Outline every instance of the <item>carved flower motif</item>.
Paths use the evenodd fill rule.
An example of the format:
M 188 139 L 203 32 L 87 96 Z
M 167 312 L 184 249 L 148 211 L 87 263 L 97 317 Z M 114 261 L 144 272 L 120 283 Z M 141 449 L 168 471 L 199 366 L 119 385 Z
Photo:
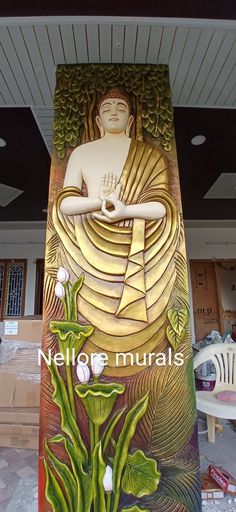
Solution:
M 87 384 L 90 378 L 90 370 L 87 364 L 82 364 L 84 363 L 79 362 L 77 366 L 76 371 L 78 379 L 81 384 Z
M 104 369 L 105 365 L 104 360 L 103 362 L 102 355 L 98 353 L 93 355 L 91 367 L 93 373 L 95 377 L 99 377 L 102 373 Z
M 57 280 L 61 283 L 70 281 L 69 280 L 69 274 L 67 270 L 68 269 L 62 268 L 64 267 L 59 267 L 57 274 Z
M 76 386 L 75 389 L 76 392 L 81 399 L 88 415 L 90 419 L 94 424 L 98 425 L 102 425 L 106 421 L 110 414 L 112 410 L 116 400 L 119 395 L 123 394 L 125 390 L 125 386 L 121 384 L 117 383 L 105 383 L 99 382 L 89 385 L 85 385 L 81 384 Z
M 55 294 L 58 298 L 63 299 L 65 296 L 65 290 L 62 284 L 60 283 L 62 282 L 57 282 L 55 286 Z
M 113 484 L 112 479 L 113 473 L 112 469 L 108 464 L 106 467 L 105 473 L 103 479 L 103 485 L 105 492 L 111 492 L 113 489 Z

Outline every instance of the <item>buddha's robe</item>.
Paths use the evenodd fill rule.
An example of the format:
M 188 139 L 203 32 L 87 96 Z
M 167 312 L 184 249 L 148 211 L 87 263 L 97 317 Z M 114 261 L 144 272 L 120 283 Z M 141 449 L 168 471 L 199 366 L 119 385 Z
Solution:
M 163 219 L 148 221 L 141 219 L 131 219 L 128 223 L 124 221 L 112 225 L 96 220 L 89 214 L 70 216 L 63 215 L 60 209 L 60 203 L 65 197 L 83 195 L 79 189 L 72 187 L 65 188 L 59 194 L 53 212 L 53 220 L 55 228 L 62 242 L 62 260 L 64 265 L 76 279 L 84 272 L 85 279 L 79 295 L 78 306 L 79 318 L 96 327 L 84 348 L 89 352 L 106 352 L 109 357 L 109 367 L 116 368 L 115 352 L 138 352 L 141 360 L 144 352 L 148 353 L 165 347 L 166 310 L 172 303 L 173 289 L 176 276 L 174 256 L 179 238 L 179 220 L 175 205 L 169 194 L 167 161 L 159 150 L 146 143 L 132 140 L 127 158 L 120 179 L 121 187 L 120 200 L 127 205 L 158 201 L 166 206 L 166 215 Z M 128 375 L 136 371 L 131 367 L 122 372 Z M 118 373 L 122 373 L 120 367 Z

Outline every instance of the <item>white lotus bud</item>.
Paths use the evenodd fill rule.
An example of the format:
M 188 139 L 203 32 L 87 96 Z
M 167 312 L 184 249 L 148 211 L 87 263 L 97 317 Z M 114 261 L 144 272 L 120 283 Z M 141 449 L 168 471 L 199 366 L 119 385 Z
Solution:
M 103 486 L 105 491 L 107 492 L 111 492 L 113 488 L 112 485 L 112 476 L 113 472 L 111 467 L 108 464 L 106 467 L 105 473 L 103 479 Z
M 90 370 L 88 366 L 80 361 L 77 366 L 76 370 L 78 379 L 80 382 L 80 383 L 84 384 L 88 383 L 88 382 L 90 378 Z
M 92 354 L 92 359 L 91 366 L 94 376 L 99 377 L 103 371 L 105 366 L 104 360 L 103 359 L 102 354 L 96 353 L 98 354 Z
M 57 280 L 62 283 L 64 282 L 68 282 L 69 280 L 69 275 L 68 271 L 64 268 L 63 267 L 59 267 L 57 274 Z
M 65 290 L 63 286 L 60 282 L 57 282 L 55 288 L 55 294 L 58 298 L 63 299 L 65 295 Z

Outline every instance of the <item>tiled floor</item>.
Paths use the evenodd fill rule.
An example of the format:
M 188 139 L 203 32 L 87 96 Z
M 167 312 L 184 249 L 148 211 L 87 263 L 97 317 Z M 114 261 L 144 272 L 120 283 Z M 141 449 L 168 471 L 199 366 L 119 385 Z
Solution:
M 0 448 L 0 510 L 7 512 L 37 512 L 37 499 L 38 495 L 37 486 L 37 461 L 38 455 L 36 451 L 32 450 L 28 450 L 7 448 Z
M 37 452 L 32 450 L 0 448 L 0 511 L 9 512 L 37 512 Z M 215 444 L 208 443 L 206 434 L 199 435 L 201 468 L 205 470 L 211 462 L 223 466 L 236 476 L 236 429 L 227 420 L 224 424 L 224 432 L 217 435 Z M 236 512 L 236 499 L 228 496 L 223 500 L 208 502 L 203 505 L 203 512 Z

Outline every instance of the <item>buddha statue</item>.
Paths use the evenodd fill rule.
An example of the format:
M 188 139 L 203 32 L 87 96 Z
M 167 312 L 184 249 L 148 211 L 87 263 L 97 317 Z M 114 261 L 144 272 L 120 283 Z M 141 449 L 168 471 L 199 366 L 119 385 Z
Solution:
M 124 91 L 113 89 L 100 98 L 97 107 L 97 114 L 95 120 L 100 132 L 100 139 L 80 145 L 72 152 L 67 165 L 63 188 L 59 194 L 53 212 L 53 220 L 55 228 L 62 242 L 63 265 L 70 270 L 76 280 L 82 272 L 85 277 L 78 301 L 79 320 L 93 325 L 96 328 L 84 347 L 89 352 L 105 351 L 109 357 L 108 375 L 128 375 L 138 372 L 140 368 L 128 366 L 116 369 L 115 352 L 131 352 L 148 353 L 155 349 L 164 350 L 167 345 L 165 334 L 166 308 L 174 304 L 173 290 L 176 277 L 176 269 L 174 257 L 179 241 L 179 219 L 175 205 L 169 193 L 169 172 L 167 160 L 159 149 L 146 142 L 136 140 L 130 137 L 130 130 L 134 119 L 131 101 Z

